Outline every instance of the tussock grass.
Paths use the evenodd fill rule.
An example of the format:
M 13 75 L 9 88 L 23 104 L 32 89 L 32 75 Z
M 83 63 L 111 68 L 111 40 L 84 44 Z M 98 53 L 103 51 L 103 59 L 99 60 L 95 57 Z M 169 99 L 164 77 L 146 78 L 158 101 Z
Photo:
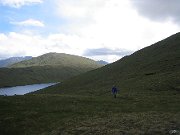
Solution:
M 119 94 L 116 100 L 111 95 L 102 97 L 96 96 L 63 95 L 42 95 L 44 94 L 38 95 L 14 96 L 12 97 L 0 97 L 0 124 L 1 122 L 0 130 L 1 135 L 16 134 L 22 135 L 27 134 L 27 135 L 36 134 L 50 135 L 67 134 L 95 134 L 99 135 L 110 134 L 149 134 L 149 135 L 153 134 L 157 135 L 164 134 L 168 134 L 170 130 L 180 130 L 180 108 L 179 104 L 180 100 L 179 95 L 175 95 L 171 93 L 167 93 L 162 95 L 154 95 L 150 94 L 146 96 L 137 95 L 136 97 L 129 95 L 123 95 Z

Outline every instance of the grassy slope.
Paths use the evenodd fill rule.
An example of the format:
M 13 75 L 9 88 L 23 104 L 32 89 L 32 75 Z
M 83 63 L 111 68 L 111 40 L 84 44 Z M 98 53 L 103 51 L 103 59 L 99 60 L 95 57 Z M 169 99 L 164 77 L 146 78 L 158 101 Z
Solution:
M 1 68 L 0 71 L 0 87 L 11 86 L 21 85 L 37 83 L 56 82 L 61 82 L 61 81 L 71 77 L 94 69 L 102 66 L 103 65 L 98 65 L 95 61 L 85 58 L 77 56 L 69 55 L 65 54 L 49 53 L 30 60 L 25 61 L 15 64 L 11 66 L 13 68 Z
M 111 88 L 114 83 L 121 89 L 121 92 L 127 93 L 150 92 L 168 90 L 179 90 L 178 88 L 180 85 L 180 55 L 179 57 L 180 51 L 180 32 L 174 35 L 153 45 L 140 50 L 129 56 L 127 56 L 116 62 L 112 64 L 107 65 L 101 68 L 78 76 L 70 79 L 58 85 L 49 88 L 43 91 L 39 91 L 39 93 L 72 94 L 80 94 L 99 95 L 104 94 Z
M 74 135 L 107 135 L 111 134 L 116 135 L 124 135 L 122 134 L 131 135 L 169 135 L 170 130 L 176 130 L 180 131 L 180 107 L 179 105 L 180 101 L 179 94 L 175 93 L 162 94 L 155 95 L 147 94 L 146 96 L 134 97 L 132 95 L 124 94 L 118 95 L 117 99 L 113 99 L 111 95 L 103 97 L 89 96 L 85 96 L 57 95 L 45 95 L 41 94 L 37 95 L 15 96 L 11 97 L 0 97 L 0 131 L 1 135 L 10 135 L 14 134 L 23 135 L 40 135 L 38 134 L 47 135 L 60 135 L 58 134 L 67 135 L 71 134 Z
M 6 87 L 13 86 L 30 84 L 39 83 L 58 82 L 60 82 L 71 77 L 88 71 L 94 69 L 92 68 L 70 67 L 52 66 L 45 66 L 41 67 L 39 66 L 37 67 L 18 68 L 4 68 L 0 69 L 0 87 Z
M 126 57 L 117 62 L 99 69 L 80 75 L 62 83 L 62 85 L 58 85 L 50 88 L 44 91 L 38 91 L 46 94 L 31 94 L 23 96 L 4 97 L 0 97 L 0 133 L 3 135 L 19 134 L 36 135 L 60 135 L 58 134 L 67 135 L 71 134 L 74 135 L 124 135 L 170 135 L 171 130 L 176 130 L 180 132 L 180 94 L 178 90 L 179 85 L 178 81 L 179 73 L 179 61 L 177 53 L 179 52 L 179 34 L 169 38 L 166 48 L 163 44 L 167 43 L 167 40 L 145 49 L 134 54 L 132 56 Z M 117 99 L 112 98 L 110 91 L 111 87 L 115 82 L 120 87 L 121 85 L 121 91 L 117 97 Z M 162 45 L 161 49 L 156 48 Z M 161 51 L 163 47 L 164 51 Z M 166 54 L 162 53 L 166 51 Z M 176 41 L 176 36 L 178 37 Z M 167 46 L 172 46 L 168 48 Z

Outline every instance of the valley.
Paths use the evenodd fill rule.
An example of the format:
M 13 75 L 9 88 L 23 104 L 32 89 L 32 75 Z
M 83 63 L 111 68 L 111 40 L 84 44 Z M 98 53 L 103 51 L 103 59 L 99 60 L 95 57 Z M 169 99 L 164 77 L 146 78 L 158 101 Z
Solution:
M 19 83 L 23 84 L 39 82 L 55 82 L 60 80 L 62 83 L 22 96 L 14 96 L 10 97 L 6 96 L 0 96 L 0 133 L 4 135 L 19 134 L 17 135 L 25 134 L 30 135 L 34 134 L 53 135 L 67 135 L 71 134 L 102 135 L 116 134 L 121 135 L 169 135 L 174 134 L 179 135 L 180 131 L 180 65 L 180 33 L 175 34 L 148 47 L 142 49 L 111 64 L 103 66 L 94 66 L 97 68 L 85 68 L 86 71 L 78 67 L 74 68 L 72 73 L 72 68 L 51 66 L 44 64 L 44 61 L 39 62 L 35 62 L 30 61 L 18 63 L 7 69 L 1 69 L 6 77 L 1 80 L 1 86 L 10 86 Z M 111 92 L 112 85 L 117 85 L 118 91 L 117 98 L 114 98 Z M 18 75 L 23 75 L 19 79 L 20 81 L 10 83 L 5 79 L 9 77 L 15 76 L 14 80 L 21 76 Z M 11 71 L 11 76 L 7 73 Z M 70 73 L 70 77 L 66 75 Z

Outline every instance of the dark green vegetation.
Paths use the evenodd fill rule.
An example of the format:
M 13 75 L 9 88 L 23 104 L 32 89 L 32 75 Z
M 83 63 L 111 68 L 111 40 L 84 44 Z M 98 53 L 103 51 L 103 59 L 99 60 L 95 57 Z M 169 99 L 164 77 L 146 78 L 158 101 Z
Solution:
M 23 96 L 5 97 L 0 97 L 0 133 L 5 135 L 12 134 L 25 134 L 29 135 L 33 134 L 50 135 L 80 135 L 112 135 L 170 135 L 171 131 L 176 130 L 176 135 L 180 134 L 180 56 L 180 32 L 172 36 L 149 47 L 143 49 L 112 64 L 106 65 L 106 66 L 77 76 L 62 82 L 60 85 L 56 85 L 35 93 Z M 113 98 L 111 94 L 111 88 L 113 84 L 116 84 L 120 91 L 116 99 Z
M 30 59 L 30 60 L 20 62 L 15 64 L 10 67 L 12 68 L 0 68 L 0 87 L 6 87 L 10 86 L 23 85 L 37 83 L 59 82 L 66 79 L 79 74 L 101 67 L 102 65 L 98 64 L 94 61 L 89 59 L 78 56 L 70 55 L 66 54 L 50 53 L 49 53 L 44 55 Z
M 68 135 L 70 134 L 75 135 L 134 135 L 143 135 L 141 134 L 150 135 L 169 135 L 169 130 L 180 130 L 180 108 L 179 103 L 180 101 L 179 94 L 173 93 L 164 93 L 156 95 L 151 94 L 141 95 L 138 97 L 131 95 L 131 93 L 123 94 L 118 95 L 117 99 L 113 99 L 109 92 L 109 96 L 89 96 L 67 95 L 42 95 L 44 94 L 36 95 L 17 96 L 9 97 L 0 97 L 0 131 L 1 135 L 10 135 L 14 134 L 21 135 Z

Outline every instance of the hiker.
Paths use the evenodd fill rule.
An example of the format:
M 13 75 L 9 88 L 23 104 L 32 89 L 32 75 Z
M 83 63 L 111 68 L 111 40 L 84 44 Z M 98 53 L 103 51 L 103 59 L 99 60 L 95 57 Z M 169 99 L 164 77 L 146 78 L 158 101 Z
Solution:
M 114 85 L 112 88 L 112 93 L 114 96 L 114 98 L 116 98 L 117 90 L 116 86 Z

